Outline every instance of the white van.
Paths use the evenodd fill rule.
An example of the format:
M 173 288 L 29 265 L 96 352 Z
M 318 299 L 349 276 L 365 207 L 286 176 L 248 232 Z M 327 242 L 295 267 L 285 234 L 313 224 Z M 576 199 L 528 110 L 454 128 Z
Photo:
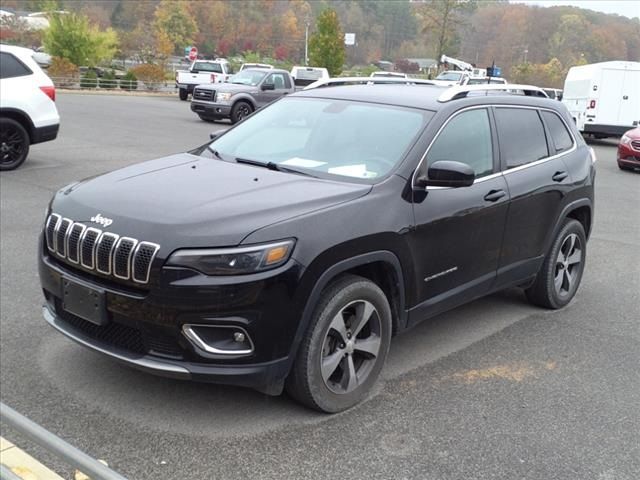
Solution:
M 640 62 L 618 61 L 611 61 L 574 67 L 570 69 L 565 80 L 562 102 L 567 107 L 581 132 L 599 138 L 622 135 L 626 131 L 640 125 Z

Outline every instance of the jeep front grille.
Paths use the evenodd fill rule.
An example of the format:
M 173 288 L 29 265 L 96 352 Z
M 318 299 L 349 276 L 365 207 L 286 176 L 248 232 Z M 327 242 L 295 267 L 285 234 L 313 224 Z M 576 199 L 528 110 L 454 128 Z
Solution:
M 54 213 L 49 216 L 45 225 L 45 234 L 47 247 L 50 253 L 71 263 L 78 265 L 87 270 L 96 271 L 104 275 L 111 275 L 123 280 L 130 280 L 142 284 L 148 283 L 151 266 L 160 246 L 157 244 L 122 236 L 78 223 Z

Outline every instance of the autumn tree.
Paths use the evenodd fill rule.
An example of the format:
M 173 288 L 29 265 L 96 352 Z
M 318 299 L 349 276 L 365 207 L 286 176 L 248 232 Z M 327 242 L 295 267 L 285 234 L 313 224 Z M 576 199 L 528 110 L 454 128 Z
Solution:
M 198 31 L 196 20 L 191 12 L 189 2 L 184 0 L 162 0 L 156 9 L 154 15 L 154 25 L 156 29 L 165 33 L 170 40 L 173 46 L 173 52 L 178 51 L 193 43 L 194 38 Z
M 316 31 L 310 36 L 309 43 L 309 59 L 312 66 L 323 67 L 327 68 L 331 76 L 337 76 L 342 72 L 345 56 L 344 34 L 341 29 L 337 13 L 332 9 L 326 9 L 319 15 L 316 26 Z
M 46 51 L 53 56 L 64 58 L 79 66 L 94 66 L 103 61 L 108 61 L 112 59 L 118 48 L 118 37 L 115 31 L 110 28 L 102 31 L 95 25 L 91 24 L 86 16 L 74 13 L 52 14 L 49 19 L 50 25 L 44 34 L 43 41 Z
M 457 54 L 459 35 L 464 20 L 464 16 L 476 7 L 474 0 L 439 0 L 426 3 L 419 6 L 417 10 L 417 14 L 422 23 L 423 31 L 428 37 L 432 37 L 435 43 L 435 54 L 439 60 L 442 54 L 453 55 Z

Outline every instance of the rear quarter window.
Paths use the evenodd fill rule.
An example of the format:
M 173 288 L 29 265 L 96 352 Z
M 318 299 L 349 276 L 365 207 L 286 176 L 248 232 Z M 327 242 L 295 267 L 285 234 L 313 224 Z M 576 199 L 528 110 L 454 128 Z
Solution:
M 30 75 L 33 72 L 13 55 L 6 52 L 0 52 L 0 79 L 12 78 Z
M 541 113 L 554 144 L 555 152 L 557 154 L 571 149 L 573 145 L 573 140 L 566 126 L 559 116 L 556 113 L 548 111 L 542 111 Z
M 549 156 L 546 137 L 542 121 L 536 109 L 505 107 L 495 108 L 495 115 L 499 138 L 501 155 L 508 168 L 513 168 L 543 159 Z

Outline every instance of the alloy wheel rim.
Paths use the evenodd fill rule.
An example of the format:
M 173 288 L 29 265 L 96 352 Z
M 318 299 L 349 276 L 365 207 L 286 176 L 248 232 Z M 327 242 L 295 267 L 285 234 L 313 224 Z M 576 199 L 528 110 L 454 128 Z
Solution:
M 333 318 L 324 339 L 320 359 L 320 369 L 323 380 L 329 390 L 337 394 L 346 394 L 352 392 L 367 380 L 376 363 L 382 346 L 381 335 L 381 323 L 379 313 L 371 302 L 364 300 L 356 300 L 343 307 Z
M 249 110 L 248 107 L 244 106 L 241 106 L 238 111 L 238 118 L 241 119 L 248 115 L 249 114 Z
M 7 164 L 13 163 L 19 160 L 24 151 L 24 140 L 19 130 L 11 126 L 3 129 L 0 133 L 0 163 Z
M 579 238 L 576 234 L 570 234 L 564 240 L 560 249 L 559 249 L 556 261 L 554 275 L 554 284 L 556 293 L 561 297 L 565 297 L 571 294 L 575 290 L 577 279 L 582 261 L 583 254 L 581 242 Z

